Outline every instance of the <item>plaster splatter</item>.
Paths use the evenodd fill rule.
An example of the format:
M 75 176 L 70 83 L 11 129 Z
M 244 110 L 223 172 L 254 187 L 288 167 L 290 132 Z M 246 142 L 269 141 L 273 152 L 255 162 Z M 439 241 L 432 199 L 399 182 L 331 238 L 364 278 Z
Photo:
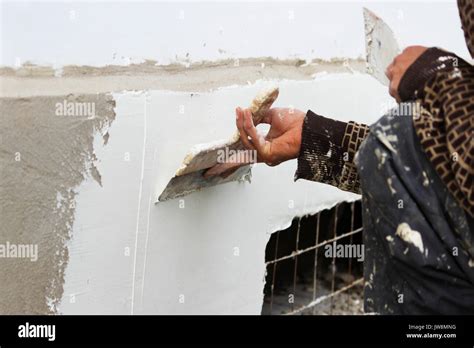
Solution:
M 413 245 L 414 246 L 422 253 L 424 252 L 423 242 L 421 236 L 421 235 L 418 231 L 412 230 L 408 224 L 406 223 L 403 223 L 399 224 L 396 231 L 396 235 L 406 242 Z

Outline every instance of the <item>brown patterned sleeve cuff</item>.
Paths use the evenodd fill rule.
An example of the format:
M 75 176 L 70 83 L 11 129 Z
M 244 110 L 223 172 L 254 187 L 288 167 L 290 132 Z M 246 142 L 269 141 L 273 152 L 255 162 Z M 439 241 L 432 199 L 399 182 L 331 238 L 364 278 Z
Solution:
M 402 77 L 398 89 L 398 91 L 401 101 L 411 101 L 420 98 L 426 83 L 438 73 L 444 71 L 452 71 L 458 67 L 468 63 L 452 53 L 435 47 L 431 47 L 424 52 L 416 61 L 411 64 Z
M 302 140 L 300 152 L 298 159 L 298 166 L 295 176 L 295 180 L 300 179 L 304 179 L 328 184 L 339 188 L 343 190 L 360 193 L 359 182 L 356 168 L 354 162 L 355 155 L 360 145 L 367 135 L 369 131 L 369 127 L 365 125 L 356 123 L 351 121 L 347 123 L 327 118 L 316 114 L 309 110 L 304 121 L 302 133 Z

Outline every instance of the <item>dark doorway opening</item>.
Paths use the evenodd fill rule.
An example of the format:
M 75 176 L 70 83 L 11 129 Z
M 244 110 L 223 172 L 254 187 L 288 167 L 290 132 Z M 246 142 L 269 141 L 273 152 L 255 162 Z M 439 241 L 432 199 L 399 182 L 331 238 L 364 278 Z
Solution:
M 341 203 L 330 209 L 322 211 L 316 214 L 293 219 L 291 226 L 286 229 L 273 233 L 266 247 L 266 263 L 267 267 L 264 303 L 262 309 L 262 315 L 277 314 L 363 314 L 363 256 L 361 206 L 360 201 L 349 203 Z

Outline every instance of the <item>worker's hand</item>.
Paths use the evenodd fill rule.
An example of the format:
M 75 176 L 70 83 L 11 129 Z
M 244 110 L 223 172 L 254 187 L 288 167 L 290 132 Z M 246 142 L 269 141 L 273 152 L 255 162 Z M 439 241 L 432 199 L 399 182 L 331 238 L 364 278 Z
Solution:
M 388 66 L 385 73 L 387 77 L 390 81 L 389 87 L 389 91 L 390 95 L 396 99 L 400 104 L 401 100 L 398 91 L 399 85 L 402 78 L 405 73 L 412 63 L 416 61 L 427 49 L 427 47 L 421 46 L 408 46 L 404 51 L 394 58 L 393 62 Z
M 247 109 L 236 108 L 236 121 L 241 140 L 246 149 L 257 153 L 257 162 L 263 162 L 271 166 L 274 166 L 284 161 L 296 158 L 299 155 L 301 144 L 302 127 L 305 116 L 303 111 L 287 108 L 273 108 L 268 110 L 260 123 L 270 124 L 270 131 L 265 135 L 259 134 L 253 121 L 251 111 Z M 228 176 L 240 167 L 249 163 L 222 163 L 215 166 L 206 171 L 205 177 L 220 175 L 224 177 Z

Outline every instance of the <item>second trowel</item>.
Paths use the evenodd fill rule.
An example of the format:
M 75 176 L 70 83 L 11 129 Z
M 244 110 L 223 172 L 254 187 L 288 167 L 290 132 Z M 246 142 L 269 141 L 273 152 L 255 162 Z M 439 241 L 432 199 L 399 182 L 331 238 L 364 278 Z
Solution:
M 389 81 L 385 74 L 385 70 L 387 67 L 400 52 L 399 47 L 392 30 L 390 28 L 382 19 L 368 9 L 364 8 L 364 17 L 365 37 L 367 72 L 377 79 L 377 80 L 388 87 Z

